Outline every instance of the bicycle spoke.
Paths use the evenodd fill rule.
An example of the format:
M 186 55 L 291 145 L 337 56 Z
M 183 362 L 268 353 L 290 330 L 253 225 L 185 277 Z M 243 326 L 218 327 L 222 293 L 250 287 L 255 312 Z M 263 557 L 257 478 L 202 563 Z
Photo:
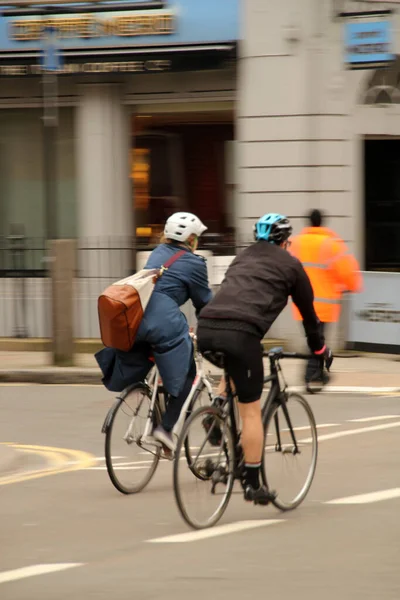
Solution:
M 268 416 L 266 426 L 262 473 L 264 481 L 270 489 L 278 492 L 274 503 L 282 510 L 288 510 L 296 507 L 303 501 L 311 485 L 315 471 L 317 458 L 317 434 L 313 414 L 306 400 L 297 394 L 290 394 L 287 401 L 272 408 L 272 412 Z M 301 438 L 295 432 L 301 430 Z M 305 444 L 303 440 L 308 440 Z
M 178 506 L 184 519 L 194 528 L 201 528 L 210 526 L 216 523 L 222 515 L 228 503 L 233 484 L 234 472 L 234 449 L 230 429 L 215 408 L 200 408 L 191 415 L 184 427 L 178 442 L 174 467 L 174 490 Z M 184 450 L 186 441 L 189 437 L 191 441 L 190 451 L 196 445 L 196 459 L 186 464 L 187 454 Z M 210 419 L 206 427 L 204 419 Z
M 149 444 L 143 441 L 143 436 L 150 412 L 150 399 L 146 386 L 139 385 L 133 389 L 119 406 L 113 415 L 109 428 L 106 433 L 106 443 L 105 448 L 107 469 L 111 480 L 115 487 L 122 493 L 128 494 L 140 491 L 148 484 L 156 469 L 160 456 L 161 448 Z M 116 459 L 112 457 L 121 457 Z

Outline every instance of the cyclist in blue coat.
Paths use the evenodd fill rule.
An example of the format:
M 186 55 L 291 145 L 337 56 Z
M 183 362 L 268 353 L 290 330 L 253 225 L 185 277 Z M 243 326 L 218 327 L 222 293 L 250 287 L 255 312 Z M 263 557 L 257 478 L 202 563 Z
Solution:
M 188 300 L 192 300 L 197 314 L 208 303 L 212 296 L 208 281 L 207 269 L 205 260 L 194 253 L 198 245 L 198 239 L 207 229 L 199 219 L 191 213 L 180 212 L 172 215 L 166 222 L 162 242 L 151 254 L 145 266 L 146 269 L 161 268 L 176 252 L 185 251 L 162 276 L 157 282 L 144 314 L 132 351 L 127 353 L 111 349 L 105 349 L 95 355 L 104 374 L 103 384 L 112 391 L 121 391 L 126 385 L 144 379 L 151 365 L 148 357 L 151 351 L 158 368 L 165 388 L 169 395 L 169 402 L 161 425 L 154 430 L 153 437 L 171 450 L 175 449 L 171 432 L 179 416 L 181 408 L 190 391 L 196 372 L 192 343 L 186 318 L 179 308 Z

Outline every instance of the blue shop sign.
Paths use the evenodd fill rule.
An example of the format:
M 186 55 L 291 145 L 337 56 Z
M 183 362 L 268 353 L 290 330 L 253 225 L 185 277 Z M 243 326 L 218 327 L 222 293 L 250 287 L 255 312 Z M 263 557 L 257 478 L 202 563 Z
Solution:
M 361 21 L 345 24 L 345 62 L 352 68 L 368 68 L 368 66 L 375 66 L 383 63 L 387 63 L 394 59 L 394 55 L 392 51 L 392 36 L 391 25 L 389 21 Z
M 60 49 L 75 49 L 79 50 L 104 47 L 162 46 L 167 45 L 224 42 L 237 40 L 239 36 L 239 0 L 175 0 L 167 3 L 165 9 L 151 10 L 123 10 L 112 12 L 101 11 L 101 3 L 98 4 L 98 12 L 74 13 L 74 5 L 60 5 L 61 9 L 67 6 L 69 10 L 67 14 L 27 16 L 0 16 L 0 49 L 4 51 L 23 50 L 35 50 L 41 47 L 46 26 L 56 30 L 59 41 Z

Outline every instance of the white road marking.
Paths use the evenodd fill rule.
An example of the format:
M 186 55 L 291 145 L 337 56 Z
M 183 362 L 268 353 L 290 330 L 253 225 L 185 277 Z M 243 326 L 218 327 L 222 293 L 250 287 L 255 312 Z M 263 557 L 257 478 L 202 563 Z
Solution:
M 327 386 L 322 390 L 321 395 L 330 394 L 370 394 L 375 395 L 396 394 L 397 398 L 400 394 L 400 387 L 390 387 L 368 386 Z M 289 392 L 295 392 L 304 393 L 304 386 L 289 386 L 288 389 Z M 266 391 L 269 388 L 265 388 Z
M 400 394 L 400 387 L 389 387 L 367 386 L 327 386 L 322 393 L 337 393 L 341 394 L 345 393 L 349 394 L 353 393 L 358 394 L 367 394 L 374 393 L 378 392 L 382 394 L 389 393 L 395 393 Z
M 144 461 L 131 462 L 133 461 L 125 462 L 120 462 L 115 465 L 117 467 L 132 467 L 137 465 L 145 467 L 146 466 L 149 464 L 151 465 L 154 461 L 148 461 L 142 460 Z
M 333 427 L 337 427 L 341 425 L 339 424 L 333 423 L 331 424 L 325 424 L 317 425 L 317 429 L 328 428 Z M 309 430 L 310 428 L 309 424 L 308 426 L 295 427 L 294 430 L 295 431 Z M 286 428 L 281 431 L 290 431 L 288 430 L 290 429 Z
M 52 573 L 81 566 L 85 563 L 57 563 L 55 564 L 40 564 L 16 569 L 8 571 L 0 572 L 0 584 L 27 578 L 29 577 Z
M 115 465 L 113 468 L 114 471 L 121 470 L 135 470 L 146 469 L 149 467 L 145 466 L 132 466 L 126 467 L 128 466 L 123 466 Z M 107 467 L 105 466 L 98 466 L 96 467 L 90 467 L 85 470 L 107 471 Z
M 400 427 L 400 422 L 379 425 L 350 430 L 347 430 L 330 434 L 325 434 L 321 436 L 318 436 L 318 442 L 330 440 L 353 435 L 357 435 L 363 433 L 378 431 L 396 427 Z M 298 440 L 302 443 L 309 443 L 313 441 L 311 437 L 303 440 Z
M 400 497 L 400 487 L 376 492 L 362 494 L 358 495 L 341 498 L 326 502 L 326 504 L 334 504 L 338 505 L 353 504 L 364 504 L 377 502 L 391 499 Z
M 369 417 L 354 419 L 348 420 L 348 422 L 371 422 L 375 421 L 384 420 L 395 419 L 400 418 L 400 415 L 382 415 L 378 416 Z
M 130 457 L 122 456 L 112 456 L 111 459 L 114 460 L 125 459 Z M 105 457 L 103 456 L 99 457 L 96 457 L 92 460 L 99 461 L 104 461 L 105 459 Z
M 284 520 L 278 519 L 272 519 L 270 520 L 264 520 L 242 521 L 234 523 L 218 526 L 212 528 L 200 530 L 158 538 L 147 540 L 150 543 L 181 543 L 197 541 L 209 538 L 225 535 L 255 528 L 268 526 L 284 522 Z

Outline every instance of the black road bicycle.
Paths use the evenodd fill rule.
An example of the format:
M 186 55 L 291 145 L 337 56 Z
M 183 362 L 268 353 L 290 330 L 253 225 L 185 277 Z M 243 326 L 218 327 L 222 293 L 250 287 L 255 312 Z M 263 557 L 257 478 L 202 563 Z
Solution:
M 240 422 L 237 405 L 226 371 L 227 397 L 220 405 L 204 406 L 193 412 L 186 422 L 179 436 L 175 456 L 173 475 L 174 492 L 179 511 L 186 522 L 196 530 L 215 525 L 225 512 L 232 494 L 235 480 L 241 480 L 243 468 L 243 455 L 240 440 Z M 279 361 L 284 358 L 309 359 L 309 355 L 284 352 L 282 348 L 275 348 L 263 354 L 269 358 L 270 374 L 263 381 L 270 384 L 268 396 L 262 407 L 262 415 L 264 430 L 264 448 L 261 473 L 264 484 L 277 494 L 272 503 L 282 511 L 294 509 L 304 500 L 311 486 L 316 469 L 318 445 L 316 424 L 312 409 L 304 397 L 299 394 L 288 392 Z M 223 369 L 223 357 L 222 353 L 204 353 L 204 357 Z M 187 461 L 189 444 L 191 460 Z

